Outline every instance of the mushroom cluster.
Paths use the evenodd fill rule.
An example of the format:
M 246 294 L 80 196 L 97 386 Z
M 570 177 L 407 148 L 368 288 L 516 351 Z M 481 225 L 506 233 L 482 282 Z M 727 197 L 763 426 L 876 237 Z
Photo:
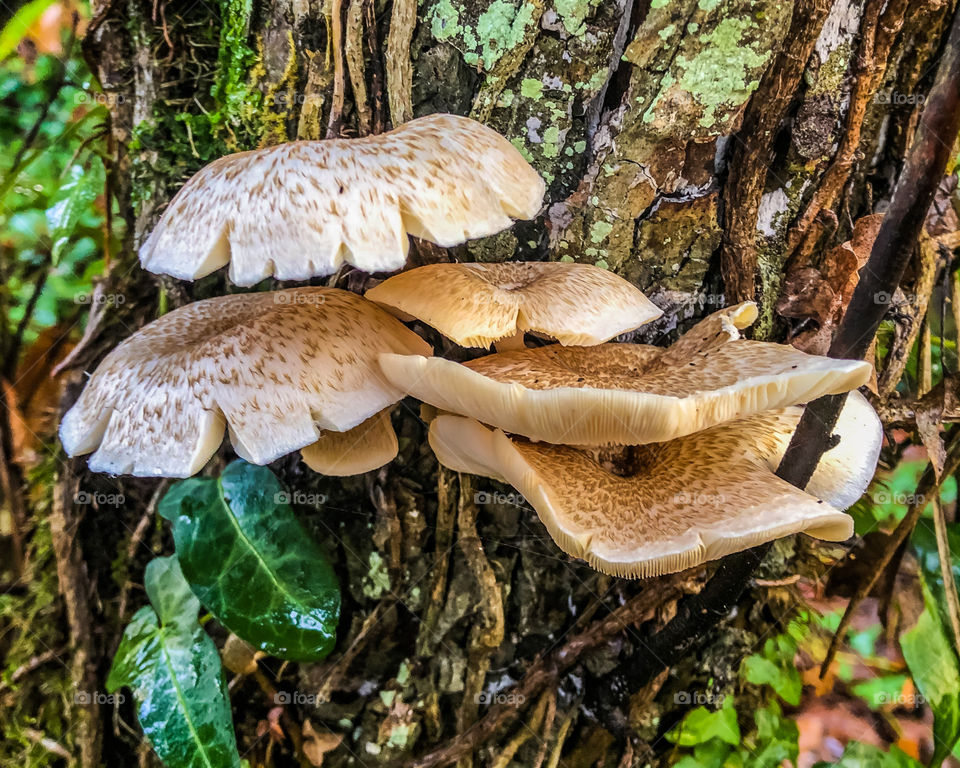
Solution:
M 739 333 L 757 318 L 750 302 L 712 313 L 667 347 L 610 341 L 659 317 L 662 311 L 629 282 L 599 267 L 575 263 L 517 262 L 500 264 L 444 263 L 409 269 L 374 286 L 363 296 L 334 288 L 310 287 L 223 296 L 196 302 L 160 317 L 123 342 L 104 359 L 61 424 L 60 437 L 69 456 L 89 454 L 93 471 L 185 478 L 199 471 L 219 448 L 226 430 L 238 456 L 262 465 L 299 450 L 307 466 L 327 475 L 359 475 L 393 460 L 399 447 L 390 419 L 391 408 L 408 394 L 424 402 L 430 445 L 443 466 L 512 484 L 525 496 L 562 550 L 609 574 L 643 577 L 675 571 L 797 531 L 836 541 L 852 535 L 851 519 L 843 511 L 863 492 L 875 468 L 881 440 L 880 420 L 856 390 L 871 375 L 868 363 L 807 355 L 785 345 L 746 340 Z M 478 122 L 450 115 L 433 115 L 375 137 L 291 143 L 221 158 L 194 175 L 174 198 L 139 254 L 144 268 L 184 279 L 199 278 L 229 263 L 232 282 L 249 286 L 269 276 L 300 280 L 331 274 L 345 262 L 370 273 L 404 268 L 410 234 L 447 246 L 495 233 L 540 211 L 545 184 L 510 143 Z M 774 472 L 806 403 L 822 395 L 852 392 L 838 427 L 839 445 L 826 454 L 806 491 L 780 480 Z M 434 356 L 429 344 L 403 323 L 419 321 L 460 346 L 497 351 L 460 363 Z

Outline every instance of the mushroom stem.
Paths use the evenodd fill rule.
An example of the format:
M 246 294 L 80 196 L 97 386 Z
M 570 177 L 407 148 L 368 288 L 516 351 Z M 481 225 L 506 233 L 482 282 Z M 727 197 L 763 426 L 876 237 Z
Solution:
M 496 352 L 501 352 L 513 350 L 521 350 L 527 348 L 524 339 L 524 331 L 518 329 L 514 334 L 497 341 L 493 344 Z

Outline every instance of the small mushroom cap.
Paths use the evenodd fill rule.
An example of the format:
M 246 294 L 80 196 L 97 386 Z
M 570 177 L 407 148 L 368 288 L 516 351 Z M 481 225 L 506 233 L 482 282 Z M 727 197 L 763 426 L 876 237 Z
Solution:
M 464 415 L 528 438 L 566 445 L 643 444 L 674 439 L 739 417 L 809 401 L 826 394 L 842 393 L 865 384 L 872 369 L 867 362 L 808 355 L 789 346 L 730 338 L 731 312 L 726 309 L 710 322 L 696 326 L 669 349 L 637 344 L 607 344 L 591 347 L 563 347 L 558 345 L 493 354 L 461 364 L 438 358 L 384 354 L 379 358 L 382 371 L 396 387 L 440 409 Z M 744 321 L 750 310 L 739 309 L 732 315 Z
M 200 170 L 178 191 L 140 252 L 141 264 L 148 270 L 191 281 L 230 263 L 230 280 L 239 285 L 252 285 L 271 275 L 283 280 L 302 280 L 333 273 L 345 262 L 368 272 L 393 271 L 403 268 L 409 246 L 408 233 L 447 247 L 509 228 L 513 218 L 530 219 L 538 214 L 545 188 L 543 180 L 506 139 L 476 121 L 453 115 L 437 114 L 411 121 L 388 133 L 363 138 L 292 142 L 222 157 Z
M 348 476 L 360 474 L 380 468 L 393 460 L 398 452 L 398 441 L 390 419 L 389 408 L 367 419 L 356 427 L 344 432 L 324 431 L 319 440 L 301 449 L 301 455 L 305 464 L 314 471 L 328 476 Z
M 375 358 L 384 351 L 429 354 L 429 345 L 377 306 L 350 292 L 319 287 L 219 297 L 193 303 L 153 321 L 115 348 L 93 373 L 76 404 L 65 415 L 60 426 L 60 438 L 69 456 L 93 453 L 89 463 L 92 471 L 143 476 L 187 477 L 198 471 L 220 446 L 227 425 L 236 454 L 253 463 L 264 464 L 318 441 L 321 430 L 348 431 L 404 396 L 379 373 Z
M 430 264 L 395 275 L 366 292 L 366 296 L 405 321 L 418 318 L 461 346 L 487 348 L 493 343 L 526 331 L 554 338 L 564 345 L 596 345 L 661 317 L 662 312 L 640 291 L 626 280 L 607 270 L 588 264 L 552 262 L 509 262 L 501 263 Z
M 490 477 L 513 485 L 533 506 L 554 540 L 567 554 L 587 560 L 597 570 L 617 576 L 644 578 L 681 570 L 799 531 L 826 540 L 843 541 L 853 534 L 852 519 L 837 507 L 862 494 L 872 475 L 882 434 L 874 413 L 872 431 L 861 429 L 869 406 L 859 395 L 851 395 L 847 409 L 858 412 L 851 420 L 844 416 L 839 425 L 840 447 L 826 454 L 810 488 L 823 492 L 823 500 L 796 488 L 773 474 L 778 450 L 788 442 L 803 409 L 797 408 L 768 412 L 712 428 L 687 437 L 634 449 L 635 474 L 626 478 L 609 472 L 586 451 L 509 437 L 468 418 L 443 414 L 430 423 L 429 442 L 442 464 L 454 470 Z

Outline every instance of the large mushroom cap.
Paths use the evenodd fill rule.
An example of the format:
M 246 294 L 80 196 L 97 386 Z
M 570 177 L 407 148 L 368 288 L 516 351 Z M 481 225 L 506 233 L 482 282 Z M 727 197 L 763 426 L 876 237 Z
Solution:
M 641 291 L 616 274 L 592 265 L 554 262 L 511 262 L 503 263 L 431 264 L 395 275 L 367 292 L 366 297 L 380 304 L 403 320 L 418 318 L 461 346 L 487 348 L 492 343 L 528 331 L 555 338 L 563 345 L 596 345 L 658 318 L 663 313 Z
M 664 441 L 687 435 L 727 421 L 853 389 L 867 382 L 871 369 L 869 363 L 808 355 L 786 345 L 735 339 L 737 322 L 747 322 L 751 313 L 739 307 L 705 319 L 669 349 L 637 344 L 607 344 L 591 347 L 564 347 L 557 345 L 492 354 L 461 364 L 442 359 L 386 353 L 380 357 L 380 365 L 388 379 L 400 389 L 444 411 L 466 415 L 509 432 L 552 443 L 574 445 L 640 444 Z
M 404 396 L 379 373 L 375 359 L 382 352 L 431 353 L 426 343 L 377 306 L 350 292 L 324 288 L 302 288 L 275 292 L 226 296 L 196 302 L 166 315 L 144 327 L 112 351 L 92 375 L 77 402 L 63 418 L 59 435 L 69 456 L 93 452 L 89 464 L 94 471 L 145 476 L 186 477 L 198 471 L 219 447 L 227 425 L 236 452 L 248 461 L 262 465 L 317 441 L 321 430 L 340 432 L 352 429 Z
M 345 261 L 367 272 L 394 271 L 403 268 L 409 244 L 407 233 L 447 246 L 498 232 L 512 225 L 511 217 L 529 220 L 540 211 L 545 182 L 508 141 L 480 123 L 453 115 L 439 114 L 413 120 L 388 133 L 363 138 L 292 142 L 220 158 L 197 172 L 176 195 L 139 254 L 145 269 L 192 281 L 230 263 L 230 279 L 238 285 L 251 285 L 271 275 L 283 280 L 301 280 L 332 273 Z
M 490 477 L 513 485 L 534 508 L 553 538 L 567 554 L 587 560 L 595 569 L 618 576 L 648 577 L 681 570 L 799 531 L 825 540 L 844 540 L 853 534 L 852 519 L 840 510 L 863 492 L 872 476 L 882 435 L 879 421 L 861 395 L 853 393 L 838 427 L 840 446 L 827 453 L 806 493 L 775 476 L 774 467 L 800 416 L 802 408 L 773 411 L 721 425 L 687 437 L 634 449 L 634 473 L 626 477 L 611 473 L 586 451 L 514 438 L 464 417 L 440 414 L 431 424 L 428 440 L 441 463 L 454 470 Z

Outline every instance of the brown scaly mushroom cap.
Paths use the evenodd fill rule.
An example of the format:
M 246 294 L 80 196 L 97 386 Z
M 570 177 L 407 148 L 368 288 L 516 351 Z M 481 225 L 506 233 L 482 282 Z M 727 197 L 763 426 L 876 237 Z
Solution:
M 92 471 L 143 476 L 187 477 L 198 471 L 220 446 L 226 425 L 238 456 L 261 465 L 318 441 L 321 431 L 346 432 L 403 398 L 403 394 L 380 375 L 376 362 L 378 353 L 431 354 L 426 343 L 379 307 L 350 292 L 320 287 L 218 297 L 190 304 L 150 323 L 114 349 L 93 373 L 76 404 L 63 417 L 59 437 L 70 456 L 92 453 L 89 463 Z M 389 453 L 380 447 L 378 458 Z
M 842 437 L 839 446 L 825 454 L 805 493 L 773 474 L 803 410 L 800 406 L 769 412 L 724 424 L 686 437 L 633 449 L 634 474 L 626 477 L 610 473 L 587 451 L 510 437 L 464 416 L 440 415 L 430 424 L 429 441 L 442 464 L 453 470 L 490 477 L 513 485 L 531 504 L 558 545 L 568 554 L 585 560 L 599 571 L 618 576 L 643 578 L 681 570 L 800 531 L 821 539 L 841 541 L 853 534 L 853 520 L 841 511 L 861 496 L 874 473 L 882 439 L 880 420 L 863 397 L 854 391 L 849 397 L 835 431 Z
M 493 264 L 473 263 L 442 263 L 426 265 L 394 276 L 366 292 L 366 296 L 403 320 L 420 319 L 461 346 L 487 348 L 493 343 L 528 331 L 556 339 L 563 345 L 596 345 L 659 318 L 663 313 L 645 295 L 626 280 L 607 270 L 588 264 L 550 262 L 510 262 Z
M 230 280 L 239 285 L 252 285 L 271 275 L 283 280 L 301 280 L 334 273 L 344 261 L 368 272 L 394 271 L 403 268 L 409 246 L 408 233 L 446 247 L 502 231 L 512 225 L 511 218 L 530 219 L 538 214 L 545 188 L 543 180 L 507 140 L 475 120 L 439 113 L 411 121 L 388 133 L 363 138 L 292 142 L 220 158 L 196 173 L 175 196 L 140 252 L 141 264 L 148 270 L 191 281 L 230 263 Z
M 872 367 L 864 361 L 840 360 L 805 354 L 785 345 L 739 339 L 738 329 L 757 315 L 749 303 L 715 313 L 695 326 L 669 349 L 637 344 L 606 344 L 590 347 L 565 347 L 558 345 L 493 354 L 461 364 L 443 359 L 386 353 L 379 357 L 384 375 L 398 388 L 442 410 L 471 417 L 509 432 L 545 442 L 572 445 L 645 444 L 681 437 L 730 420 L 855 389 L 867 382 Z

